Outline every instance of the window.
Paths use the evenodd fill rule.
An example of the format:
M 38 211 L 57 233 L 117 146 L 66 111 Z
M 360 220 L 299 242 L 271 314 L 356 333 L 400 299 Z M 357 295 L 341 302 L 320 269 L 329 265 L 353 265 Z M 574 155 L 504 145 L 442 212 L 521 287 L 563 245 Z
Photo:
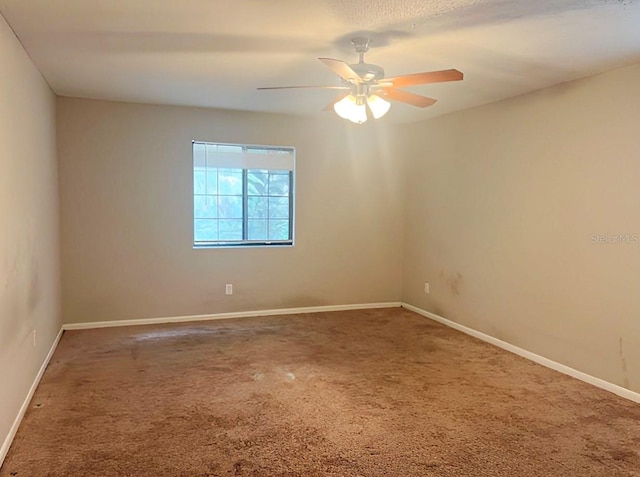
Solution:
M 193 141 L 194 209 L 194 247 L 263 246 L 293 245 L 293 223 L 295 150 L 290 147 L 278 147 L 209 143 Z

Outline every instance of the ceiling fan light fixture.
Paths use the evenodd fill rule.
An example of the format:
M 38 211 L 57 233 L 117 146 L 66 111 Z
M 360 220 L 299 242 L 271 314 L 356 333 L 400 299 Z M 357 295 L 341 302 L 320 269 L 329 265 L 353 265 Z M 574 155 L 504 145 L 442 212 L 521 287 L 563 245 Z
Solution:
M 359 97 L 349 94 L 346 97 L 334 104 L 334 110 L 339 116 L 352 122 L 359 124 L 363 123 L 367 120 L 366 105 L 364 101 Z
M 390 107 L 390 103 L 376 94 L 370 94 L 367 99 L 367 103 L 372 114 L 375 119 L 378 119 L 382 117 L 389 111 Z

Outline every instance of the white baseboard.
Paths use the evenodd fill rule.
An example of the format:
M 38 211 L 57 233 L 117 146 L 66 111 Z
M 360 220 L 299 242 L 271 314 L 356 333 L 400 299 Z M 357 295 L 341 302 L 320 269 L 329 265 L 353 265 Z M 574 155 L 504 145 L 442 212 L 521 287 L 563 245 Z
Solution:
M 386 308 L 396 308 L 401 306 L 401 302 L 388 302 L 384 303 L 352 304 L 320 306 L 251 311 L 235 312 L 201 315 L 195 315 L 139 319 L 95 322 L 75 323 L 63 324 L 63 330 L 75 330 L 101 328 L 109 327 L 130 326 L 154 324 L 188 322 L 216 320 L 248 317 L 282 315 L 352 310 Z
M 401 303 L 402 307 L 481 340 L 528 359 L 539 364 L 610 392 L 637 403 L 640 403 L 640 394 L 609 382 L 582 372 L 511 344 L 481 332 L 452 321 L 435 314 L 406 303 Z
M 63 329 L 61 328 L 52 345 L 30 388 L 28 393 L 13 423 L 13 424 L 0 449 L 0 468 L 7 454 L 24 416 L 30 404 L 32 398 L 49 363 L 57 347 L 63 333 Z

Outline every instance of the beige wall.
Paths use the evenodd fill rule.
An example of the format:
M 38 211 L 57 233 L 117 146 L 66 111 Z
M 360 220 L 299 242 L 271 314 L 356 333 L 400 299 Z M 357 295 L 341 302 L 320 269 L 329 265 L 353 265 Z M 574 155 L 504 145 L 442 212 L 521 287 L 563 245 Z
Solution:
M 399 189 L 401 173 L 397 156 L 389 152 L 389 141 L 382 121 L 359 127 L 331 117 L 315 120 L 275 115 L 59 98 L 57 108 L 62 228 L 63 319 L 68 323 L 189 315 L 321 305 L 399 301 L 401 290 L 402 197 Z M 292 248 L 233 249 L 192 249 L 192 180 L 191 141 L 195 140 L 295 146 L 297 150 L 296 246 Z M 224 296 L 224 283 L 234 284 L 234 296 Z
M 2 221 L 0 228 L 0 446 L 8 444 L 6 438 L 25 398 L 60 328 L 58 210 L 55 131 L 55 97 L 23 49 L 4 19 L 0 15 L 0 54 L 2 73 L 0 77 L 0 217 Z M 6 450 L 3 446 L 0 450 L 0 464 Z M 36 346 L 33 345 L 33 330 L 36 330 Z
M 403 154 L 408 158 L 403 300 L 407 302 L 605 380 L 640 392 L 640 245 L 637 241 L 640 231 L 640 64 L 584 80 L 564 84 L 528 95 L 414 125 L 401 132 Z M 594 243 L 592 235 L 631 234 L 633 243 Z M 429 296 L 422 291 L 426 280 L 432 285 Z

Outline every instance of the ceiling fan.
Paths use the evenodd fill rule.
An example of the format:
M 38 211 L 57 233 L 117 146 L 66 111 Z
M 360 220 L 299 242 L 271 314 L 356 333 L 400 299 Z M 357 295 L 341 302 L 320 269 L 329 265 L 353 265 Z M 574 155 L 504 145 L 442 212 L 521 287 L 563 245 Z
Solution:
M 338 115 L 355 123 L 364 123 L 367 119 L 367 106 L 375 120 L 387 113 L 390 107 L 389 101 L 396 101 L 423 108 L 432 105 L 438 100 L 399 89 L 406 86 L 463 80 L 463 74 L 455 69 L 428 72 L 385 78 L 383 68 L 377 65 L 369 64 L 364 61 L 364 55 L 369 49 L 369 39 L 365 37 L 356 37 L 351 40 L 359 57 L 358 63 L 350 65 L 343 61 L 329 58 L 317 58 L 339 76 L 342 84 L 338 86 L 298 86 L 266 87 L 256 88 L 260 90 L 291 89 L 311 88 L 345 90 L 346 92 L 340 95 L 327 105 L 323 110 L 329 110 L 334 109 Z

